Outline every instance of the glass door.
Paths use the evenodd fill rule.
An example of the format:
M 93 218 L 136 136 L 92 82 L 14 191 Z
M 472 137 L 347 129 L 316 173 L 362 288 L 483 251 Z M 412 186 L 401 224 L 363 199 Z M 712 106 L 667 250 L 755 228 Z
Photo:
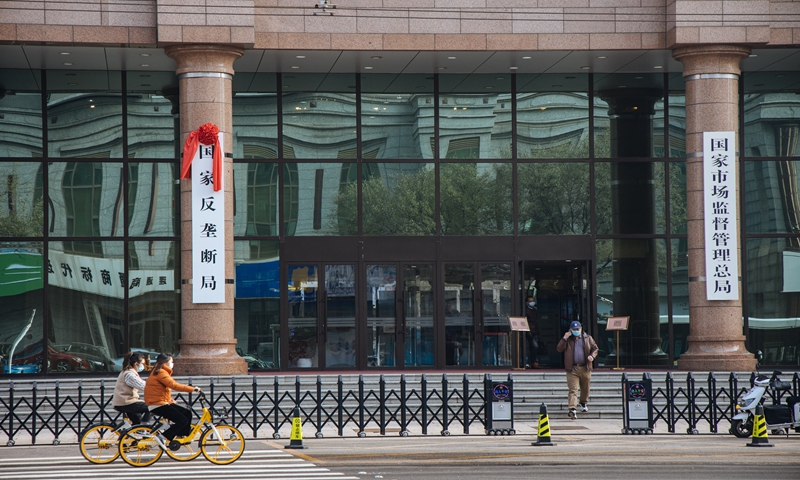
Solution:
M 445 366 L 468 366 L 475 365 L 476 352 L 474 302 L 475 268 L 473 264 L 445 264 L 444 269 L 445 336 L 445 357 L 443 362 Z
M 434 366 L 434 270 L 432 265 L 422 265 L 403 265 L 402 270 L 402 281 L 403 287 L 401 303 L 402 307 L 402 323 L 399 329 L 403 337 L 397 341 L 402 345 L 401 353 L 403 365 L 409 367 Z
M 392 264 L 384 265 L 367 264 L 366 269 L 366 305 L 367 367 L 393 367 L 397 365 L 396 359 L 397 327 L 397 301 L 396 297 L 397 283 L 397 266 Z
M 512 337 L 507 317 L 511 314 L 511 264 L 482 264 L 480 270 L 480 277 L 481 293 L 480 300 L 481 306 L 480 331 L 482 331 L 482 358 L 484 366 L 512 366 Z
M 355 266 L 350 264 L 342 265 L 325 265 L 324 302 L 324 312 L 322 324 L 323 339 L 321 339 L 325 346 L 325 361 L 323 367 L 331 368 L 356 367 L 356 283 Z
M 288 328 L 289 332 L 288 351 L 288 368 L 319 368 L 318 339 L 320 332 L 318 328 L 318 265 L 288 265 Z

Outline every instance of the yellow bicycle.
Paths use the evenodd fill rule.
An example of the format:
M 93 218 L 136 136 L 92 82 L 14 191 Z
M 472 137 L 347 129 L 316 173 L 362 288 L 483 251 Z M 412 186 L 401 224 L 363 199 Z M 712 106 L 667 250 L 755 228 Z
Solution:
M 123 460 L 131 466 L 144 467 L 151 465 L 161 458 L 165 451 L 171 458 L 181 461 L 187 461 L 196 458 L 200 453 L 211 462 L 218 465 L 225 465 L 235 462 L 243 454 L 245 447 L 245 440 L 243 435 L 236 427 L 222 423 L 214 423 L 214 417 L 227 417 L 227 411 L 212 409 L 202 393 L 199 398 L 203 412 L 198 422 L 193 424 L 190 432 L 187 436 L 173 439 L 180 445 L 179 451 L 172 451 L 157 439 L 158 430 L 148 426 L 137 426 L 127 430 L 119 439 L 119 453 Z M 193 442 L 199 434 L 199 448 L 194 447 Z
M 128 429 L 133 428 L 128 417 L 123 414 L 123 423 L 119 424 L 108 423 L 92 424 L 82 432 L 79 442 L 81 454 L 90 462 L 96 464 L 107 464 L 113 462 L 119 455 L 119 440 Z M 191 460 L 200 454 L 199 450 L 193 450 L 190 445 L 183 446 L 177 451 L 169 451 L 168 454 L 173 458 L 179 461 Z M 149 429 L 150 431 L 159 430 L 165 425 L 166 420 L 155 416 L 152 425 L 136 425 L 137 428 Z

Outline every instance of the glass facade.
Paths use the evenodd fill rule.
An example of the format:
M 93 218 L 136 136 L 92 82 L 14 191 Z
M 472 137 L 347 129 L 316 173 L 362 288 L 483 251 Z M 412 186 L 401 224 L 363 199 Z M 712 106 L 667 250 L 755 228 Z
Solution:
M 233 85 L 235 338 L 250 369 L 406 367 L 509 367 L 519 358 L 505 317 L 522 311 L 521 289 L 539 299 L 548 334 L 557 335 L 564 315 L 582 320 L 601 346 L 601 362 L 670 367 L 685 349 L 689 323 L 686 224 L 685 112 L 682 80 L 672 75 L 324 75 L 237 73 Z M 179 282 L 180 246 L 177 170 L 177 81 L 172 73 L 49 71 L 38 74 L 2 70 L 0 78 L 15 82 L 14 94 L 0 98 L 0 316 L 5 332 L 0 342 L 4 358 L 20 336 L 11 365 L 27 372 L 115 372 L 125 350 L 177 351 L 180 334 Z M 792 311 L 799 232 L 795 116 L 772 106 L 790 101 L 791 89 L 766 89 L 744 74 L 741 188 L 743 206 L 745 325 L 750 350 L 763 349 L 766 363 L 797 365 L 797 315 Z M 609 315 L 631 315 L 635 325 L 616 347 L 604 330 Z M 24 282 L 14 283 L 11 265 L 24 267 Z M 561 361 L 553 354 L 542 361 L 553 366 Z

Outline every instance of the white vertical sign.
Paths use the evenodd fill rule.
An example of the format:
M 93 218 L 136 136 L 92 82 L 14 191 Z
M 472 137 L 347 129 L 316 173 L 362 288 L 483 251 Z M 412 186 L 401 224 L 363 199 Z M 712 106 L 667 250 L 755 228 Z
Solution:
M 707 300 L 738 300 L 738 239 L 736 185 L 735 136 L 734 132 L 703 132 L 704 198 L 705 254 Z
M 191 163 L 192 201 L 192 267 L 193 303 L 225 303 L 225 246 L 224 189 L 214 192 L 214 182 L 224 186 L 222 168 L 218 178 L 212 178 L 213 162 L 213 148 L 220 148 L 224 153 L 221 135 L 217 146 L 200 144 Z

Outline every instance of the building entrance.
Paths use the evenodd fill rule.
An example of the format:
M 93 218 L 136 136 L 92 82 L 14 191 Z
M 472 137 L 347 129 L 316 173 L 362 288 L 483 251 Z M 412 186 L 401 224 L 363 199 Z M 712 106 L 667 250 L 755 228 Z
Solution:
M 563 367 L 562 355 L 555 348 L 559 340 L 568 329 L 570 321 L 581 321 L 586 332 L 592 333 L 594 329 L 592 322 L 587 322 L 589 309 L 587 292 L 590 283 L 587 276 L 588 262 L 569 262 L 549 263 L 522 261 L 519 265 L 523 293 L 521 297 L 524 312 L 526 298 L 530 296 L 535 299 L 539 322 L 540 336 L 540 351 L 537 362 L 544 367 Z M 532 365 L 534 361 L 530 358 L 528 342 L 525 342 L 522 357 L 527 365 Z

